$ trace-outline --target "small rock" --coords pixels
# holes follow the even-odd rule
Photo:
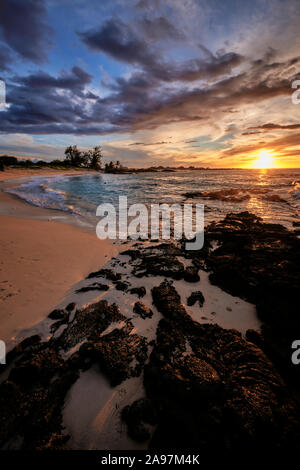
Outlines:
[[[66,308],[67,311],[70,312],[76,307],[76,303],[72,302],[68,304]]]
[[[146,295],[146,291],[145,287],[141,286],[142,287],[135,287],[129,290],[129,293],[133,294],[137,294],[139,298],[144,297]]]
[[[191,267],[193,266],[189,267],[184,270],[183,277],[186,282],[198,282],[200,281],[200,277],[198,273],[198,268],[196,267]]]
[[[194,291],[196,292],[192,292],[190,296],[189,296],[187,300],[187,304],[188,306],[192,306],[197,302],[198,302],[200,307],[202,308],[205,301],[204,297],[201,291]]]
[[[93,272],[88,275],[87,278],[88,279],[96,277],[103,277],[110,280],[115,281],[117,281],[121,279],[121,274],[115,272],[110,269],[100,269],[99,271]]]
[[[53,320],[59,320],[63,318],[65,314],[65,311],[61,309],[55,309],[48,315],[48,319],[49,318]]]
[[[151,400],[147,398],[142,398],[137,400],[133,403],[125,407],[122,411],[121,417],[123,421],[125,421],[128,427],[128,433],[130,437],[135,440],[140,442],[144,442],[150,438],[150,433],[145,424],[155,425],[158,421],[158,417],[157,412]]]
[[[126,291],[128,288],[129,284],[127,282],[121,281],[117,281],[115,284],[116,289],[122,291]]]
[[[77,290],[76,289],[76,293],[82,293],[90,291],[107,291],[109,288],[109,286],[105,284],[97,283],[91,284],[93,285],[83,287]]]
[[[134,306],[133,311],[142,317],[143,319],[150,318],[153,316],[153,313],[151,309],[146,306],[146,305],[139,301],[137,301]]]

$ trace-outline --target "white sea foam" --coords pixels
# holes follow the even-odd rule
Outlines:
[[[70,202],[77,196],[68,193],[67,191],[51,188],[49,185],[53,183],[53,179],[42,179],[38,178],[15,187],[6,188],[4,191],[19,197],[29,203],[36,206],[48,209],[52,209],[70,213],[74,215],[83,216],[85,215],[84,210],[82,210],[75,204]],[[64,178],[56,177],[56,181],[60,180],[63,182]]]

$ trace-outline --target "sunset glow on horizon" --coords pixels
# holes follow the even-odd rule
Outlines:
[[[80,1],[36,0],[32,3],[21,0],[5,1],[6,7],[0,14],[0,77],[6,89],[6,103],[0,112],[0,153],[44,160],[63,159],[66,146],[75,145],[83,151],[101,145],[105,161],[120,161],[122,165],[130,167],[169,166],[191,166],[215,168],[300,168],[300,100],[292,98],[295,93],[299,96],[300,88],[297,84],[300,74],[300,0],[275,1],[254,0],[242,2],[217,0],[211,5],[204,0],[171,0],[161,1],[139,0],[135,2],[86,0],[84,10]],[[22,17],[29,34],[24,41],[24,31],[12,22],[14,11],[12,5],[22,3]],[[64,18],[68,18],[68,40],[64,35]]]

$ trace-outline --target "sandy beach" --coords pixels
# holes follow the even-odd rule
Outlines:
[[[0,221],[1,225],[0,238],[1,261],[0,267],[1,339],[8,343],[15,338],[19,332],[30,327],[41,320],[62,301],[68,290],[76,283],[86,276],[91,270],[97,269],[118,251],[109,241],[102,241],[97,238],[95,233],[85,231],[71,224],[71,217],[66,217],[58,211],[48,210],[32,206],[15,197],[0,191]],[[29,170],[8,170],[0,174],[1,181],[24,177],[59,174],[59,171]],[[75,174],[80,173],[73,170],[62,174]],[[61,223],[56,220],[62,220],[67,223]]]

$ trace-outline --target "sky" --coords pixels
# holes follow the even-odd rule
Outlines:
[[[98,145],[102,147],[105,161],[120,160],[124,165],[139,167],[154,165],[252,168],[257,166],[300,167],[300,104],[293,102],[293,82],[300,79],[300,0],[7,0],[0,0],[0,78],[6,85],[6,104],[0,106],[0,153],[49,160],[63,157],[65,146],[75,145],[84,150]]]

